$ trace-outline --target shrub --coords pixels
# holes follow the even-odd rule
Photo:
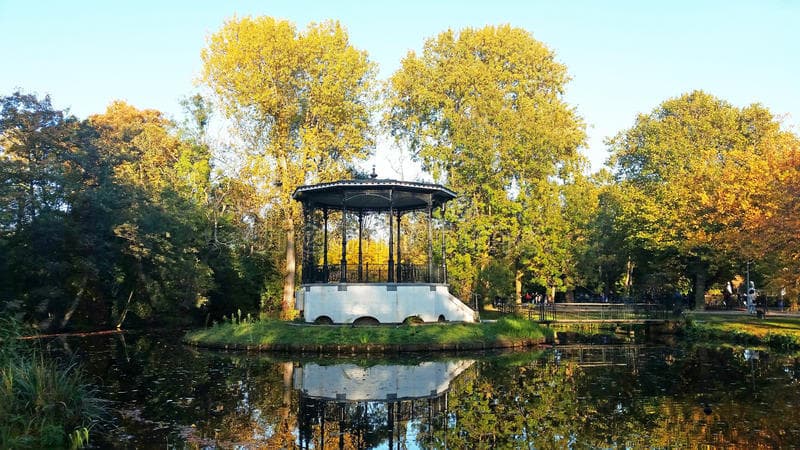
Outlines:
[[[764,339],[765,343],[771,348],[783,350],[794,350],[800,348],[800,339],[793,335],[778,333],[768,333]]]
[[[6,318],[0,317],[0,364],[5,365],[7,362],[17,358],[25,352],[25,344],[18,338],[23,335],[24,328],[19,322],[11,318]]]
[[[104,402],[100,400],[95,389],[85,382],[80,368],[75,364],[62,367],[28,345],[24,345],[14,334],[20,330],[19,326],[4,320],[9,326],[1,326],[0,347],[0,415],[0,448],[78,448],[86,446],[89,441],[89,431],[105,414],[106,408]]]

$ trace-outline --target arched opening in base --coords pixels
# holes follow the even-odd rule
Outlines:
[[[424,323],[424,321],[420,316],[416,315],[412,316],[410,316],[405,318],[402,323],[405,325],[416,325]]]
[[[314,320],[314,324],[321,325],[330,325],[334,323],[333,320],[329,317],[324,315],[318,317]]]
[[[366,317],[361,317],[353,321],[353,326],[375,326],[380,325],[380,323],[377,319],[373,317],[365,316]]]

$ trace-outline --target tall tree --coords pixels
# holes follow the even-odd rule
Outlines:
[[[230,19],[212,36],[203,52],[203,80],[214,92],[221,103],[226,116],[236,124],[237,135],[249,149],[245,173],[253,179],[264,211],[270,210],[280,215],[285,235],[285,254],[282,311],[287,314],[292,307],[296,274],[295,237],[299,210],[290,197],[295,188],[305,183],[330,180],[342,174],[346,164],[367,156],[373,144],[370,117],[372,109],[375,69],[365,53],[351,46],[346,32],[338,22],[311,23],[304,32],[298,32],[290,22],[269,17]]]
[[[564,65],[556,61],[554,53],[525,30],[506,25],[444,32],[426,41],[421,55],[411,52],[403,59],[400,69],[391,77],[387,93],[388,109],[384,121],[395,137],[409,146],[415,156],[436,180],[458,187],[463,196],[447,210],[454,225],[451,265],[451,275],[462,296],[469,294],[479,273],[493,260],[509,257],[518,275],[524,269],[519,243],[527,223],[531,226],[529,239],[541,240],[547,232],[543,221],[550,220],[551,211],[560,209],[559,195],[541,195],[553,191],[552,180],[566,175],[578,157],[577,149],[584,141],[583,125],[573,109],[563,101],[564,88],[569,79]],[[541,272],[550,271],[547,246],[529,247],[526,261]],[[551,226],[556,241],[567,237]],[[544,201],[555,202],[545,206]]]
[[[208,191],[209,156],[203,147],[178,139],[172,131],[172,124],[157,111],[137,109],[123,102],[113,102],[104,114],[91,116],[88,121],[98,134],[93,143],[113,172],[110,182],[101,193],[117,192],[111,197],[113,214],[106,230],[117,251],[112,269],[118,282],[111,288],[116,325],[121,326],[129,310],[135,311],[140,318],[147,318],[159,312],[193,311],[207,302],[206,295],[211,283],[210,268],[199,256],[209,239],[210,227],[206,215],[202,212],[204,192]]]
[[[72,250],[76,232],[67,219],[70,209],[68,195],[77,188],[70,176],[70,156],[75,149],[78,121],[73,117],[52,107],[49,97],[40,100],[34,95],[17,92],[0,100],[0,303],[11,312],[21,313],[30,321],[43,319],[42,326],[48,327],[53,324],[52,317],[62,311],[70,292]]]
[[[558,184],[563,205],[560,215],[565,223],[566,235],[566,251],[562,264],[564,268],[562,272],[563,287],[568,291],[567,300],[573,300],[575,292],[579,287],[585,293],[592,290],[597,291],[594,264],[587,261],[594,248],[594,238],[592,225],[599,212],[600,199],[603,191],[601,183],[602,173],[587,177],[581,170],[574,170],[572,177]]]
[[[675,286],[664,284],[664,266],[660,264],[653,251],[648,249],[641,233],[634,232],[639,224],[634,213],[647,194],[634,189],[629,185],[615,182],[611,173],[606,170],[602,170],[593,176],[597,188],[595,205],[585,208],[591,215],[580,229],[588,235],[583,252],[579,254],[577,271],[587,287],[595,294],[602,294],[611,298],[627,297],[635,295],[655,299],[674,292],[669,289]],[[679,276],[666,276],[671,280],[676,280]]]
[[[762,107],[754,105],[741,110],[743,123],[742,131],[748,138],[748,145],[733,150],[724,163],[723,175],[712,200],[716,207],[713,212],[715,221],[719,224],[725,237],[723,241],[731,246],[736,246],[743,259],[753,262],[766,283],[765,287],[775,294],[785,291],[795,303],[800,293],[799,249],[800,223],[797,219],[800,208],[798,197],[800,190],[800,138],[796,134],[782,128],[781,123]],[[731,215],[738,208],[740,213]]]
[[[0,172],[3,178],[0,207],[3,225],[12,229],[17,229],[31,223],[38,214],[45,210],[57,210],[63,206],[63,171],[64,155],[70,151],[71,140],[77,120],[61,111],[53,109],[49,97],[40,100],[34,95],[17,92],[0,100]]]
[[[762,208],[752,202],[761,190],[758,185],[771,176],[766,167],[775,148],[772,143],[781,138],[780,126],[766,109],[759,105],[738,108],[701,91],[695,91],[663,102],[649,114],[639,116],[631,129],[623,131],[609,141],[612,153],[611,161],[618,179],[639,201],[628,210],[625,218],[630,225],[630,232],[645,249],[660,255],[672,255],[665,263],[682,267],[694,282],[695,305],[702,306],[707,285],[714,273],[726,265],[750,259],[748,245],[735,238]]]

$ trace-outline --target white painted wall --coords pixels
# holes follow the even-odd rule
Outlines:
[[[412,316],[419,316],[424,322],[437,322],[442,315],[446,321],[475,322],[476,318],[473,310],[449,293],[447,285],[438,284],[348,283],[346,284],[308,284],[301,287],[296,296],[297,309],[303,310],[306,322],[314,322],[318,317],[325,316],[330,317],[334,323],[350,323],[362,317],[373,317],[381,323],[400,323],[405,319]]]
[[[401,400],[406,399],[434,397],[442,394],[449,389],[451,382],[461,373],[474,364],[475,360],[455,360],[453,361],[434,361],[424,362],[417,365],[379,365],[368,367],[361,367],[354,364],[321,365],[310,363],[294,369],[293,376],[293,384],[296,389],[302,390],[304,394],[314,398],[359,401]]]

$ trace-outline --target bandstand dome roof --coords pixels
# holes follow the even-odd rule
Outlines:
[[[458,194],[438,184],[372,178],[368,179],[341,180],[336,182],[299,186],[292,195],[294,199],[314,208],[327,208],[333,210],[340,210],[344,207],[348,210],[358,210],[378,212],[388,211],[392,209],[401,212],[427,209],[429,199],[433,207],[437,207],[455,198]]]

